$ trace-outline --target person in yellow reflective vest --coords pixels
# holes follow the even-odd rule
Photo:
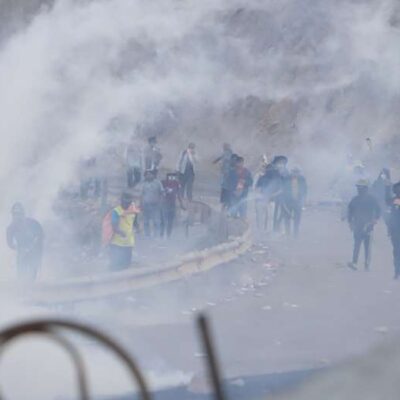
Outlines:
[[[133,196],[129,193],[122,193],[120,205],[113,209],[111,215],[111,220],[113,232],[110,244],[110,267],[114,270],[120,270],[130,267],[132,260],[132,251],[135,244],[134,227],[135,218],[139,211],[137,207],[133,203]]]

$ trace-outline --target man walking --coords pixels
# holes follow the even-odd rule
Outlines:
[[[195,169],[196,159],[195,144],[190,142],[187,148],[181,152],[178,162],[177,169],[180,174],[181,180],[181,190],[182,198],[186,198],[190,201],[192,201],[193,195],[193,187],[195,176]]]
[[[362,179],[358,181],[356,186],[358,193],[351,201],[348,207],[348,222],[353,233],[354,239],[354,245],[352,262],[348,264],[349,268],[356,270],[356,266],[358,262],[360,249],[362,244],[364,245],[365,257],[365,270],[369,270],[371,258],[371,240],[374,227],[380,217],[381,213],[379,205],[377,201],[369,192],[369,185],[367,180]]]
[[[17,274],[19,279],[26,282],[32,282],[36,279],[37,273],[42,264],[43,245],[44,237],[43,230],[39,222],[34,219],[26,217],[24,207],[19,203],[15,203],[12,208],[11,212],[12,216],[12,221],[7,230],[7,242],[9,247],[17,252]]]
[[[135,244],[134,227],[136,216],[139,212],[137,208],[133,203],[133,196],[128,192],[122,194],[119,206],[115,207],[111,212],[111,216],[112,234],[110,244],[110,265],[111,269],[116,271],[128,268],[132,262],[132,252]]]

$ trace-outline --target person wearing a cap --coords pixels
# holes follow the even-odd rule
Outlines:
[[[356,266],[358,262],[360,249],[362,244],[364,245],[365,259],[364,264],[365,270],[369,270],[371,259],[371,243],[372,233],[375,225],[380,218],[381,212],[378,201],[369,192],[369,184],[368,180],[362,179],[358,181],[356,186],[358,194],[349,202],[347,219],[350,227],[353,233],[354,239],[353,257],[351,262],[347,265],[352,269],[357,270]]]
[[[388,220],[388,227],[393,249],[394,270],[394,279],[400,279],[400,182],[398,182],[393,185],[392,189],[394,197],[391,195],[389,186],[387,187],[388,191],[387,196],[387,203],[390,208]]]
[[[12,208],[11,212],[12,216],[12,221],[7,230],[7,242],[9,247],[17,252],[17,277],[23,281],[30,282],[34,281],[41,266],[42,260],[44,235],[43,230],[39,222],[35,219],[26,217],[25,211],[21,203],[15,203]]]
[[[133,203],[133,197],[130,193],[126,192],[121,195],[120,205],[114,208],[111,213],[111,221],[113,232],[110,244],[110,267],[114,270],[121,270],[129,267],[132,262],[132,253],[135,243],[134,226],[136,215],[140,212]]]

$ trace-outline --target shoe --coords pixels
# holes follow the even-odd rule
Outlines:
[[[357,269],[356,265],[352,262],[350,262],[347,264],[348,268],[349,268],[356,271]]]

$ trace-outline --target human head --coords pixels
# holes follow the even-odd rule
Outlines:
[[[238,168],[242,168],[244,164],[244,158],[240,156],[239,156],[236,161],[236,167]]]
[[[121,196],[121,206],[124,210],[128,209],[131,205],[133,201],[133,197],[131,193],[127,192],[123,192]]]
[[[196,146],[195,147],[195,143],[191,142],[190,144],[189,142],[188,149],[193,152],[194,151]]]
[[[272,163],[277,170],[282,173],[285,171],[288,162],[288,158],[285,156],[279,155],[281,156],[275,156]]]
[[[144,174],[144,176],[147,181],[151,181],[153,180],[155,176],[153,171],[151,170],[146,170]]]
[[[226,151],[230,151],[231,149],[231,148],[230,144],[225,142],[224,144],[223,142],[223,150]]]
[[[148,138],[148,141],[149,145],[156,145],[157,141],[157,138],[154,136],[152,136]]]
[[[396,183],[395,183],[392,188],[394,194],[398,197],[400,197],[400,181]]]
[[[364,179],[360,179],[357,183],[356,185],[358,193],[358,194],[362,195],[368,193],[369,189],[369,184],[368,180]]]
[[[19,202],[15,202],[17,203],[14,203],[11,209],[12,218],[14,222],[18,222],[22,221],[25,217],[25,211],[21,203]]]

